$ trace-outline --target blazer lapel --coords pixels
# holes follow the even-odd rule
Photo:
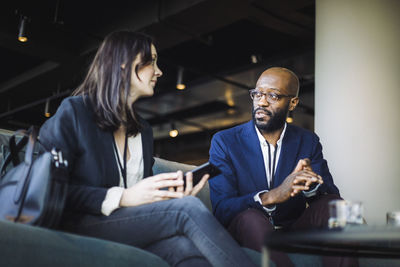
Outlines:
[[[257,190],[267,189],[268,187],[263,157],[260,144],[255,128],[253,121],[251,120],[250,122],[246,123],[244,127],[241,135],[243,135],[239,139],[243,143],[238,146],[243,148],[242,154],[243,153],[247,163],[245,166],[248,166],[248,171],[252,174],[248,176],[251,180]]]
[[[153,156],[153,143],[152,130],[150,126],[146,123],[145,125],[145,129],[141,132],[142,144],[143,158],[144,170],[143,177],[145,178],[151,175],[152,175],[152,170],[153,160],[152,162]]]
[[[118,186],[120,183],[120,174],[115,153],[115,150],[113,144],[113,140],[114,136],[112,132],[106,131],[108,132],[102,131],[103,135],[101,139],[103,142],[104,151],[100,153],[104,153],[104,162],[103,166],[107,168],[104,169],[105,177],[105,178],[107,182],[107,186]]]
[[[102,132],[103,134],[102,138],[104,150],[104,162],[103,166],[105,166],[104,172],[108,186],[114,186],[119,185],[120,181],[120,176],[119,167],[117,163],[113,143],[113,137],[114,139],[113,133],[109,132]],[[147,177],[151,175],[151,169],[152,161],[151,163],[152,155],[152,137],[148,132],[148,128],[141,133],[143,154],[143,158],[144,170],[143,177]]]
[[[94,141],[95,147],[91,148],[90,151],[95,151],[93,157],[95,157],[100,164],[96,165],[101,168],[102,177],[99,177],[104,185],[108,187],[118,186],[120,182],[120,175],[115,155],[113,144],[113,133],[109,131],[105,131],[99,128],[95,122],[93,107],[88,96],[84,96],[84,102],[91,119],[88,123],[93,124],[93,132],[91,132],[91,137]]]
[[[299,148],[300,143],[298,138],[296,138],[290,125],[287,125],[286,131],[282,142],[282,146],[278,163],[276,172],[275,173],[275,179],[273,185],[274,188],[280,185],[284,180],[293,170],[297,163],[296,160],[298,156],[295,151],[299,151],[298,146]]]

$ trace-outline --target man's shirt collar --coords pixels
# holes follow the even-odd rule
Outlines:
[[[255,124],[255,126],[256,132],[259,139],[260,144],[263,145],[267,145],[267,143],[265,139],[262,135],[260,131],[259,130]],[[281,147],[282,141],[287,127],[287,123],[285,122],[283,131],[282,132],[279,139],[278,139],[277,143],[279,147]]]

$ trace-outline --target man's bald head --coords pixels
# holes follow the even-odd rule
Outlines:
[[[257,82],[256,87],[253,91],[260,93],[261,97],[253,97],[253,119],[257,127],[263,134],[276,132],[279,133],[283,128],[289,111],[293,111],[296,107],[299,101],[298,95],[299,85],[299,81],[296,75],[291,71],[285,68],[279,67],[273,67],[264,71],[260,76]]]
[[[263,72],[258,79],[256,87],[263,87],[263,83],[264,85],[268,80],[273,79],[279,79],[282,84],[283,82],[288,91],[287,93],[289,94],[298,96],[299,90],[299,80],[296,74],[290,70],[286,68],[280,67],[271,67]]]

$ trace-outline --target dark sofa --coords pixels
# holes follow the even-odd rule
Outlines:
[[[0,267],[7,266],[92,266],[100,267],[105,266],[116,266],[120,267],[129,266],[169,266],[166,262],[157,256],[138,248],[100,239],[81,236],[53,230],[8,222],[0,221]],[[194,168],[194,166],[179,163],[156,158],[153,170],[154,174],[175,171],[180,169],[185,172]],[[289,256],[296,266],[311,266],[315,267],[322,266],[320,256],[291,253]],[[372,259],[360,259],[360,266],[400,266],[400,260]],[[209,196],[209,188],[207,184],[197,196],[201,199],[204,204],[211,210],[211,204]],[[249,249],[243,248],[250,257],[256,264],[261,265],[261,254],[255,251]],[[7,144],[8,136],[0,133],[0,144]],[[269,266],[275,266],[275,264],[268,260]],[[0,167],[2,156],[0,150]]]
[[[163,259],[151,253],[135,247],[95,238],[86,237],[48,229],[2,221],[0,221],[0,266],[94,266],[98,267],[107,266],[116,266],[120,267],[127,266],[169,266]],[[186,171],[191,170],[194,166],[158,159],[157,158],[153,168],[154,173],[177,171],[175,170],[179,169]],[[207,207],[211,208],[208,185],[198,195]],[[261,265],[261,254],[255,251],[243,248],[250,257],[257,265]]]

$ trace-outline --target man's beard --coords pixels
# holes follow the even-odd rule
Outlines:
[[[273,113],[264,108],[258,107],[258,108],[254,110],[254,104],[253,107],[252,117],[255,124],[260,131],[268,133],[276,131],[280,129],[284,126],[289,108],[289,102],[288,105],[284,108],[280,110],[279,110],[275,113]],[[255,115],[258,110],[262,110],[264,112],[269,116],[269,120],[266,122],[259,120],[255,119]]]

